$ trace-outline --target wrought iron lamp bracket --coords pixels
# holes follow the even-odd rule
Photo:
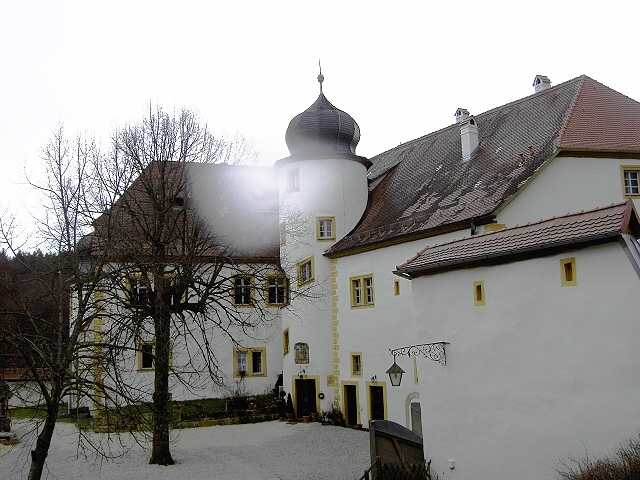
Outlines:
[[[440,341],[441,342],[436,342],[414,345],[401,347],[389,350],[390,354],[393,356],[395,361],[396,356],[407,356],[411,357],[422,356],[438,363],[444,366],[446,365],[446,346],[450,342]]]

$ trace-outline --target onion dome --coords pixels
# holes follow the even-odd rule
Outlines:
[[[320,94],[316,100],[311,106],[291,120],[287,129],[285,138],[291,157],[300,158],[346,158],[363,162],[367,167],[370,165],[369,161],[356,155],[356,147],[360,139],[360,129],[356,121],[347,113],[335,107],[325,96],[322,91],[322,83],[324,79],[321,72],[317,79],[320,84]]]

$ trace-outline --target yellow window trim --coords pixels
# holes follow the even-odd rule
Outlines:
[[[375,283],[373,278],[373,274],[365,274],[367,275],[354,276],[349,278],[349,285],[351,304],[351,308],[369,308],[375,306]],[[372,287],[372,302],[367,304],[366,295],[365,279],[371,279]],[[361,287],[361,296],[359,304],[356,301],[356,296],[355,289],[352,282],[359,280]]]
[[[394,294],[395,296],[399,296],[400,294],[400,281],[398,280],[394,280]]]
[[[359,388],[359,381],[342,381],[341,384],[342,410],[343,415],[346,420],[347,416],[347,402],[345,392],[345,386],[356,386],[356,402],[357,420],[357,424],[362,424],[361,417],[360,401]]]
[[[577,286],[577,276],[575,256],[569,258],[565,258],[560,260],[561,279],[561,286]],[[571,272],[572,279],[567,279],[567,265]]]
[[[236,307],[240,307],[251,308],[255,306],[255,279],[253,275],[247,274],[237,274],[232,277],[231,294],[231,303]],[[250,289],[250,304],[239,304],[235,303],[235,282],[238,277],[244,278],[248,278],[250,281],[249,287]]]
[[[363,373],[363,354],[360,352],[352,352],[350,355],[350,359],[351,363],[350,366],[351,376],[354,377],[362,377]],[[354,358],[359,355],[360,361],[360,371],[356,372],[354,367],[355,365]]]
[[[283,343],[283,355],[287,355],[288,354],[290,349],[289,348],[290,339],[289,334],[289,330],[288,328],[283,331],[283,337],[282,335]]]
[[[238,352],[247,352],[247,371],[245,377],[267,377],[267,354],[266,346],[263,347],[250,347],[246,348],[240,347],[234,347],[233,354],[233,364],[234,378],[241,378],[238,368],[237,356]],[[258,373],[253,372],[253,365],[251,355],[254,352],[261,352],[262,362],[262,371]]]
[[[273,307],[282,308],[288,305],[289,289],[289,284],[286,275],[279,273],[271,273],[266,275],[266,280],[264,286],[264,292],[265,304],[269,307]],[[280,278],[284,279],[285,283],[285,303],[269,303],[269,282],[274,279],[278,279]]]
[[[313,256],[310,256],[303,259],[296,263],[296,279],[298,287],[309,284],[315,281],[315,261]],[[308,262],[311,262],[311,275],[309,279],[303,282],[301,281],[300,276],[300,267]]]
[[[328,241],[335,240],[336,236],[336,221],[334,216],[320,216],[316,218],[316,239],[319,241]],[[320,222],[326,220],[331,220],[331,231],[332,235],[329,237],[320,237]]]
[[[474,305],[479,306],[484,306],[486,299],[486,293],[484,283],[484,281],[477,281],[473,283],[473,291]]]
[[[136,367],[138,371],[143,372],[150,372],[155,371],[155,340],[150,341],[140,341],[137,343],[136,354]],[[153,363],[154,366],[150,368],[142,368],[142,346],[147,344],[151,344],[154,348],[152,349],[154,358]],[[174,347],[170,346],[169,355],[169,367],[171,368],[173,365],[173,348]]]
[[[371,393],[370,386],[379,386],[383,388],[383,394],[384,416],[384,420],[388,419],[387,394],[387,389],[386,382],[378,381],[371,381],[366,383],[367,394],[368,406],[368,417],[370,421],[372,417],[372,408]]]
[[[640,165],[620,165],[620,174],[622,193],[624,198],[640,198],[640,193],[636,194],[630,194],[626,193],[625,186],[624,171],[635,171],[640,173]]]

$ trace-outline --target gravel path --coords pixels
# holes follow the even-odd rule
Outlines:
[[[190,480],[355,480],[369,464],[368,433],[344,428],[325,426],[316,423],[288,425],[281,422],[264,423],[177,430],[173,431],[172,453],[177,465],[169,467],[152,466],[147,464],[149,453],[144,447],[135,444],[130,436],[124,434],[121,438],[126,446],[122,457],[101,463],[91,455],[87,458],[76,454],[77,430],[71,425],[58,423],[47,465],[47,480],[78,480],[82,479],[121,480],[169,479]],[[27,476],[30,440],[26,438],[16,447],[0,446],[0,479],[21,479]],[[103,441],[105,436],[95,435],[95,441]],[[122,452],[118,446],[116,452]]]

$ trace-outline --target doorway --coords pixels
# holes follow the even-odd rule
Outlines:
[[[308,416],[314,413],[317,413],[316,402],[316,381],[313,379],[296,379],[295,382],[296,404],[296,413],[298,417]]]
[[[378,385],[369,385],[370,416],[370,420],[384,420],[386,416],[385,408],[385,404],[384,397],[385,397],[384,386]]]
[[[357,425],[358,423],[357,386],[353,384],[345,384],[344,387],[345,417],[346,424],[352,426]]]

